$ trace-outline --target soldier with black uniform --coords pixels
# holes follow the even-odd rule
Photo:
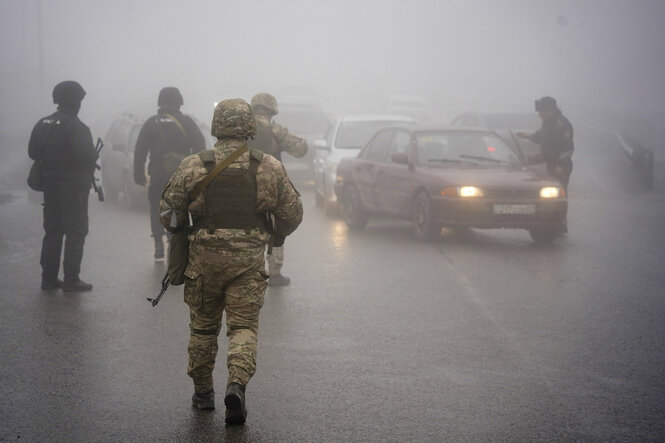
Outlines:
[[[28,151],[29,157],[41,165],[41,179],[44,195],[43,225],[45,233],[43,240],[40,263],[42,268],[42,289],[54,289],[61,288],[65,291],[90,291],[93,286],[79,279],[85,239],[88,232],[88,199],[98,154],[94,146],[90,130],[77,116],[86,93],[80,84],[74,81],[65,81],[56,85],[53,91],[53,102],[58,105],[56,112],[39,120],[33,129],[30,137]],[[64,239],[64,257],[63,261],[64,281],[58,278],[63,241]]]
[[[156,261],[164,261],[164,245],[163,240],[164,230],[159,221],[159,204],[162,190],[175,170],[179,165],[181,160],[192,153],[205,149],[205,140],[195,122],[188,116],[181,113],[180,108],[184,102],[180,91],[174,87],[165,87],[160,91],[158,99],[158,113],[146,120],[137,139],[134,157],[134,182],[141,187],[146,185],[145,167],[146,157],[150,155],[148,170],[150,181],[148,189],[148,198],[150,205],[150,224],[155,246],[154,257]]]
[[[552,97],[546,96],[535,101],[535,108],[543,122],[541,128],[533,134],[521,133],[516,134],[540,145],[542,154],[547,167],[548,172],[560,180],[566,192],[573,167],[572,156],[574,149],[572,124],[562,113],[558,107],[556,100]]]
[[[249,147],[260,150],[282,162],[281,152],[285,152],[298,158],[305,156],[308,149],[307,141],[289,133],[287,128],[273,122],[272,120],[278,113],[278,105],[275,97],[267,93],[260,93],[251,98],[251,107],[256,120],[257,131],[253,140],[248,140]],[[269,286],[283,286],[290,284],[290,279],[280,273],[284,260],[284,246],[272,247],[272,253],[268,255]]]

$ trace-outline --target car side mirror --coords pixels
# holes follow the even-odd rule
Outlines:
[[[326,140],[320,139],[315,141],[314,142],[314,147],[317,149],[329,150],[328,144],[327,144]]]
[[[544,158],[543,158],[542,154],[537,153],[535,154],[530,154],[526,156],[526,161],[528,165],[534,165],[539,164],[544,162]]]
[[[409,163],[409,158],[407,154],[402,152],[394,153],[391,157],[392,162],[408,165]]]
[[[126,145],[124,144],[113,144],[112,146],[112,150],[117,151],[126,152]]]

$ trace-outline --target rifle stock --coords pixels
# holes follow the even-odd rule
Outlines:
[[[153,299],[154,298],[146,298],[146,300],[150,302],[154,308],[157,305],[167,290],[170,284],[169,276],[168,271],[164,276],[161,282],[162,286],[161,290],[157,297]]]

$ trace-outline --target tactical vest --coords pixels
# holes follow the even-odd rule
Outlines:
[[[254,148],[272,156],[281,161],[281,148],[279,143],[275,137],[271,125],[266,125],[257,119],[257,131],[253,140],[248,140],[248,144],[250,148]]]
[[[250,153],[249,170],[238,168],[224,168],[207,187],[204,192],[204,214],[194,220],[194,231],[203,228],[212,233],[215,229],[243,229],[247,231],[256,228],[266,231],[265,215],[257,213],[257,192],[256,175],[263,153],[252,149]],[[208,150],[199,154],[209,174],[215,168],[214,151]]]

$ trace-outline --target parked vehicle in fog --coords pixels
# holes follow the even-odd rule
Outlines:
[[[279,113],[274,117],[274,121],[279,124],[288,128],[291,133],[307,140],[309,148],[307,154],[301,158],[297,158],[287,155],[283,156],[282,160],[285,164],[287,171],[292,171],[295,165],[303,165],[312,171],[315,152],[314,146],[315,141],[323,138],[330,124],[330,120],[315,100],[305,97],[301,98],[293,97],[288,97],[279,101]]]
[[[429,102],[424,98],[416,96],[392,96],[385,111],[390,114],[403,115],[408,116],[416,120],[420,123],[427,123],[431,116],[431,107]]]
[[[125,207],[148,207],[146,190],[149,183],[146,184],[146,188],[134,184],[133,173],[134,152],[138,135],[145,120],[130,113],[124,113],[112,123],[104,138],[105,146],[101,153],[102,183],[105,194],[109,201],[120,201]],[[194,119],[206,139],[206,148],[211,149],[214,144],[215,140],[210,134],[210,128]],[[145,176],[149,179],[147,171]]]
[[[543,168],[531,168],[519,151],[509,146],[492,131],[469,128],[410,129],[412,128],[385,128],[373,137],[357,157],[342,159],[337,169],[335,192],[341,202],[344,219],[350,228],[363,229],[371,216],[389,216],[412,220],[415,235],[422,239],[433,239],[439,236],[443,227],[490,228],[516,228],[527,229],[536,243],[549,243],[566,230],[567,199],[559,181],[548,175]]]
[[[329,129],[325,138],[314,143],[315,150],[314,161],[314,176],[316,204],[325,207],[328,213],[337,209],[337,198],[334,190],[337,174],[337,166],[341,159],[356,156],[371,137],[378,131],[386,127],[407,124],[415,124],[414,120],[408,116],[390,115],[355,115],[339,117]]]

